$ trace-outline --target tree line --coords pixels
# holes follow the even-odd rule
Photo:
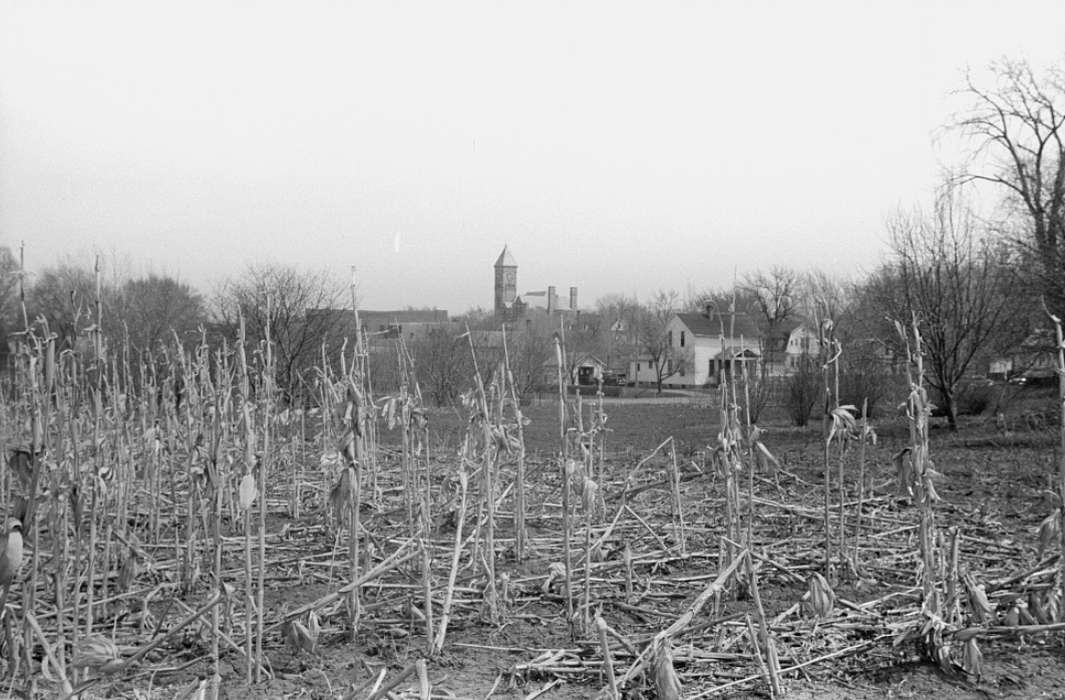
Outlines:
[[[553,358],[555,337],[563,338],[573,360],[579,352],[593,354],[609,367],[624,367],[641,358],[653,368],[658,388],[689,361],[665,338],[664,327],[674,313],[715,308],[719,314],[743,314],[757,324],[763,338],[763,357],[770,363],[783,349],[784,332],[800,320],[822,333],[827,327],[843,349],[855,394],[874,393],[876,358],[903,353],[894,324],[916,322],[921,330],[930,383],[953,426],[956,420],[958,395],[967,377],[983,373],[990,359],[1009,350],[1045,324],[1047,314],[1065,315],[1065,68],[1055,65],[1039,73],[1026,63],[1007,60],[994,64],[984,83],[968,76],[957,95],[966,105],[947,121],[946,128],[968,146],[967,157],[945,176],[930,208],[900,211],[885,222],[889,253],[877,268],[857,278],[832,270],[801,271],[780,267],[753,271],[729,284],[685,290],[660,290],[644,300],[614,293],[598,300],[594,309],[564,319],[532,316],[510,327],[505,350],[519,385],[529,392],[541,384]],[[241,317],[249,339],[261,340],[269,333],[277,361],[278,385],[292,389],[308,379],[303,372],[323,353],[323,338],[335,336],[338,315],[307,314],[308,309],[351,308],[351,287],[325,271],[309,271],[286,265],[253,264],[206,295],[168,274],[123,275],[65,261],[22,276],[17,252],[0,246],[0,336],[10,340],[28,325],[45,321],[62,349],[76,352],[99,315],[108,346],[147,355],[173,344],[190,345],[205,339],[233,341]],[[479,345],[466,332],[499,330],[499,323],[488,313],[474,309],[448,325],[430,329],[403,348],[437,403],[451,403],[467,386]],[[5,367],[12,344],[0,343],[0,359]]]

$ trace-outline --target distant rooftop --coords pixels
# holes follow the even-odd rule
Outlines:
[[[735,313],[713,314],[711,318],[702,313],[677,313],[678,317],[695,335],[717,337],[722,335],[735,337],[754,338],[761,338],[762,334],[754,320],[745,313],[739,312]]]

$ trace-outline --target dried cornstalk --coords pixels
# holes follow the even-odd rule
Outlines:
[[[562,345],[556,336],[555,341],[555,350],[557,369],[557,381],[559,400],[560,453],[559,464],[560,479],[562,491],[562,504],[564,564],[565,570],[564,587],[567,621],[572,637],[574,634],[574,615],[571,578],[572,560],[570,536],[572,532],[570,487],[567,473],[569,452],[566,431],[566,412],[565,399],[568,386],[564,379],[564,355]]]
[[[439,623],[436,629],[436,635],[431,650],[431,655],[435,656],[442,652],[451,615],[454,598],[454,592],[462,550],[464,524],[466,519],[467,505],[468,479],[463,465],[458,473],[458,478],[460,486],[459,507],[456,524],[455,541],[452,553],[450,571]],[[461,459],[464,460],[468,443],[468,437]]]
[[[1043,306],[1055,329],[1055,337],[1057,346],[1056,369],[1058,376],[1058,404],[1059,422],[1058,471],[1060,552],[1058,573],[1059,599],[1065,603],[1065,341],[1063,337],[1062,320],[1057,316],[1050,313],[1044,299]],[[1065,605],[1060,605],[1059,614],[1065,609]]]
[[[620,696],[615,675],[614,664],[609,644],[608,635],[608,626],[604,619],[598,614],[595,619],[595,623],[601,648],[603,653],[604,665],[606,672],[610,700],[620,700]]]

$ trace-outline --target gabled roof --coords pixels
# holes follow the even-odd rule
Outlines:
[[[568,358],[568,363],[574,367],[586,365],[594,365],[602,367],[607,367],[605,363],[593,354],[586,352],[579,352]],[[552,367],[557,367],[557,357],[551,354],[542,364],[543,368]]]
[[[711,359],[720,359],[753,358],[762,357],[757,348],[743,344],[735,343],[733,344],[726,344],[721,351],[714,355]]]
[[[517,262],[509,251],[507,246],[505,245],[502,251],[496,261],[494,267],[517,267]]]
[[[711,318],[704,314],[695,312],[696,313],[677,313],[676,315],[691,331],[695,336],[719,337],[723,335],[737,338],[741,337],[754,339],[761,338],[763,334],[754,321],[747,313],[739,312],[733,314],[714,314]]]

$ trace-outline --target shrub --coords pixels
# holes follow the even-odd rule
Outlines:
[[[985,380],[969,380],[960,383],[955,391],[955,403],[958,415],[980,415],[989,409],[996,401],[996,391],[992,382]]]
[[[906,389],[901,377],[892,373],[881,363],[874,359],[861,357],[848,359],[844,352],[844,363],[840,373],[839,402],[843,405],[853,405],[860,408],[865,400],[868,404],[867,412],[869,417],[875,416],[885,403],[894,405],[904,400]]]
[[[821,376],[820,369],[812,357],[801,357],[797,367],[797,371],[786,378],[785,387],[785,403],[788,414],[793,424],[799,427],[805,427],[821,394]]]

